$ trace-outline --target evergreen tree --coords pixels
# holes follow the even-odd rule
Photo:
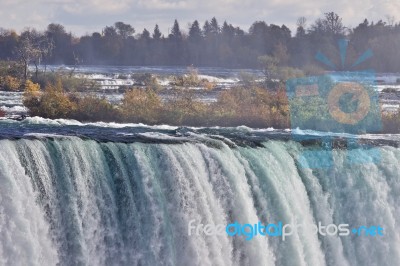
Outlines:
[[[160,39],[162,35],[159,29],[159,27],[156,23],[153,33],[153,34],[152,36],[154,40],[158,40]]]
[[[189,37],[188,37],[191,42],[200,42],[202,38],[202,33],[199,24],[197,20],[195,20],[191,26],[189,30]]]
[[[214,35],[218,35],[220,32],[220,28],[216,18],[214,16],[211,20],[210,26],[211,30],[211,33]]]
[[[150,33],[145,27],[140,37],[142,39],[146,40],[150,40],[151,36],[150,38]]]
[[[203,35],[206,37],[210,36],[212,31],[212,29],[210,23],[209,24],[208,20],[206,20],[203,26]]]
[[[222,32],[223,37],[229,39],[231,39],[235,34],[235,29],[231,24],[227,25],[229,24],[225,21],[224,21],[221,32]]]
[[[171,38],[177,40],[181,40],[182,38],[182,33],[181,33],[179,24],[177,20],[175,19],[174,23],[170,36]]]
[[[400,41],[400,23],[395,23],[392,18],[371,22],[366,19],[353,29],[348,29],[343,26],[342,18],[335,13],[331,12],[316,20],[308,28],[305,18],[300,18],[297,22],[297,29],[294,37],[285,25],[267,24],[263,21],[255,21],[247,32],[224,21],[221,27],[215,17],[205,21],[202,28],[197,20],[190,25],[187,40],[182,32],[176,19],[167,39],[163,37],[157,24],[152,34],[145,28],[137,37],[132,36],[135,32],[133,26],[122,22],[117,22],[110,26],[106,26],[101,33],[88,34],[79,38],[67,32],[63,25],[51,23],[44,32],[36,31],[41,38],[34,38],[27,42],[26,33],[17,34],[13,31],[0,29],[0,60],[16,60],[27,57],[30,64],[67,64],[74,65],[78,61],[86,64],[167,65],[180,65],[215,66],[253,68],[258,67],[257,58],[264,55],[273,56],[280,59],[280,66],[303,67],[307,65],[314,67],[316,63],[315,56],[316,52],[321,51],[337,66],[341,65],[338,53],[337,40],[345,37],[349,42],[346,63],[353,62],[368,49],[372,49],[375,56],[358,67],[364,69],[372,68],[377,71],[400,72],[400,53],[398,48]],[[41,51],[34,56],[26,52],[36,49],[20,49],[36,43],[40,43],[37,47]],[[45,52],[50,47],[54,47],[50,53]]]

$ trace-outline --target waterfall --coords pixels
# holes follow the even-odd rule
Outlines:
[[[380,147],[381,159],[379,163],[347,164],[344,150],[333,150],[334,166],[328,169],[309,169],[299,167],[298,154],[307,148],[294,141],[265,141],[262,147],[230,147],[222,141],[214,140],[218,145],[190,142],[178,144],[101,142],[74,137],[32,139],[0,140],[0,265],[289,265],[391,265],[397,265],[400,260],[400,226],[395,222],[400,221],[400,149],[388,146]],[[306,224],[347,224],[351,227],[381,225],[384,229],[384,236],[322,236],[305,229],[286,238],[257,236],[248,241],[242,236],[188,234],[188,224],[192,219],[198,224],[217,224],[271,222]]]

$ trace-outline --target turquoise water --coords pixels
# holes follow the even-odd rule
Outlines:
[[[108,142],[70,136],[50,136],[7,138],[0,141],[0,265],[116,265],[391,265],[398,265],[400,261],[400,238],[398,222],[400,218],[400,149],[394,146],[380,145],[381,159],[379,163],[347,164],[345,150],[333,150],[334,167],[327,169],[313,170],[299,167],[298,155],[310,148],[289,140],[265,140],[256,145],[238,145],[226,139],[211,138],[205,134],[196,136],[198,141],[188,141],[164,143],[158,134],[153,142]],[[351,226],[379,225],[384,228],[385,236],[373,237],[351,235],[346,237],[314,235],[306,230],[288,237],[286,241],[272,237],[256,237],[249,242],[243,237],[188,235],[188,222],[193,219],[204,224],[226,224],[236,221],[243,223],[271,222],[298,223],[345,223]]]

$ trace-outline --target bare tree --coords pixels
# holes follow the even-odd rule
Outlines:
[[[50,58],[53,52],[55,46],[54,41],[50,39],[45,36],[43,36],[43,40],[41,43],[41,61],[44,62],[44,67],[45,67],[44,71],[46,74],[47,66],[47,62],[48,58]],[[35,64],[36,68],[36,77],[37,75],[38,67]]]
[[[328,12],[330,13],[325,13],[325,18],[323,21],[323,22],[326,32],[328,32],[336,35],[337,34],[343,34],[345,29],[342,22],[342,18],[339,17],[339,15],[333,12]]]
[[[33,30],[28,29],[22,33],[20,38],[18,47],[16,49],[18,56],[22,62],[24,66],[24,77],[25,81],[27,79],[28,71],[28,67],[30,63],[40,57],[40,50],[35,43],[36,41],[37,36],[37,32]]]
[[[42,34],[38,33],[37,31],[28,29],[22,33],[20,37],[19,44],[16,49],[17,54],[24,66],[24,78],[26,81],[28,74],[28,70],[29,64],[33,63],[35,66],[35,74],[37,78],[38,72],[38,67],[43,59],[47,58],[51,53],[54,47],[54,44]]]
[[[395,24],[395,17],[390,15],[387,15],[385,16],[387,21],[387,25],[391,27]]]
[[[296,25],[297,25],[296,37],[301,37],[305,35],[307,33],[305,32],[306,26],[306,19],[305,17],[302,17],[298,18]]]
[[[344,34],[345,30],[345,27],[343,26],[342,19],[337,14],[333,12],[328,12],[330,13],[325,13],[325,17],[317,19],[311,26],[310,32],[318,34],[328,34],[339,35]]]
[[[297,27],[302,27],[304,29],[306,28],[306,24],[307,20],[305,17],[299,17],[297,20],[297,24],[296,22]]]
[[[70,71],[69,76],[72,77],[76,70],[76,69],[78,66],[82,61],[79,56],[74,52],[76,51],[73,51],[74,65],[72,70]]]
[[[273,56],[265,55],[258,57],[258,61],[261,65],[263,69],[263,73],[265,77],[265,82],[268,83],[270,82],[277,77],[277,73],[278,69],[279,59]]]

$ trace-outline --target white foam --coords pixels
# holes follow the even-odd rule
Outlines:
[[[163,79],[157,78],[157,83],[162,86],[166,86],[170,85],[171,80],[167,79]]]
[[[109,128],[115,128],[138,127],[144,127],[152,129],[167,130],[176,130],[178,127],[166,125],[159,125],[153,126],[140,123],[124,123],[106,122],[84,123],[80,122],[76,120],[68,119],[50,119],[34,116],[36,117],[29,117],[22,121],[22,123],[31,124],[55,125],[58,126],[91,126]]]
[[[239,82],[239,79],[235,79],[231,78],[227,79],[221,78],[216,77],[207,75],[198,75],[199,79],[205,79],[209,81],[209,82],[222,83],[229,83],[231,84]]]
[[[42,133],[28,133],[23,135],[26,137],[30,137],[43,138],[64,138],[69,136],[60,135],[56,134]]]
[[[29,110],[26,107],[22,106],[15,106],[9,107],[5,106],[1,106],[0,109],[8,113],[17,113],[26,112]]]
[[[166,140],[175,140],[184,139],[186,138],[177,137],[161,133],[157,132],[147,132],[143,133],[136,134],[138,135],[149,139]]]
[[[400,91],[400,85],[377,85],[375,86],[377,91],[381,92],[385,89],[393,89],[397,91]]]

